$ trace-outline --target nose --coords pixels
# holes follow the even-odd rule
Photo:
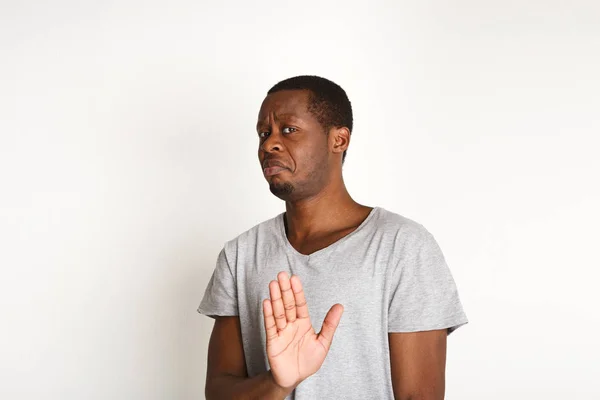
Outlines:
[[[261,143],[260,149],[265,152],[269,153],[283,150],[283,144],[281,140],[281,135],[277,129],[273,129],[267,138]]]

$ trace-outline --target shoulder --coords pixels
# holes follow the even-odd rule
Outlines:
[[[421,224],[414,220],[397,213],[378,206],[377,225],[377,230],[389,235],[393,235],[397,240],[404,241],[418,241],[423,240],[432,234]]]
[[[381,219],[386,222],[380,223],[394,236],[388,240],[393,242],[393,246],[397,271],[403,271],[405,277],[412,276],[420,276],[431,273],[434,276],[446,276],[446,271],[447,267],[443,253],[433,234],[423,225],[411,219],[389,211],[383,210]]]
[[[416,257],[423,253],[436,253],[441,251],[433,234],[422,224],[412,219],[380,207],[377,220],[377,231],[394,250],[394,252],[398,257],[407,258]]]
[[[248,229],[225,243],[224,248],[226,252],[232,252],[241,247],[255,246],[258,243],[267,240],[267,241],[278,233],[280,228],[279,223],[283,213],[281,213],[271,218],[261,222]]]

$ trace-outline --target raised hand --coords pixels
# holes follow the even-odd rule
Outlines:
[[[300,279],[293,274],[290,280],[287,273],[281,272],[277,276],[278,280],[271,281],[269,285],[270,293],[270,299],[263,300],[263,310],[266,333],[266,342],[267,354],[271,369],[271,373],[276,383],[283,388],[293,388],[305,379],[313,374],[321,367],[328,352],[335,332],[344,310],[341,304],[334,304],[326,315],[320,333],[316,334],[309,317],[308,308]]]

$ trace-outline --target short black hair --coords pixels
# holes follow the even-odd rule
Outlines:
[[[351,103],[345,91],[337,84],[325,78],[312,75],[303,75],[286,79],[277,83],[268,91],[267,95],[284,90],[308,90],[310,93],[308,109],[317,119],[327,133],[332,128],[347,127],[351,134],[353,126],[353,117]],[[346,151],[343,152],[342,164],[346,157]]]

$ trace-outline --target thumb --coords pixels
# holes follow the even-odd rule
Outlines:
[[[325,348],[327,351],[330,348],[333,338],[335,332],[341,319],[341,317],[344,311],[344,307],[340,304],[334,304],[328,312],[325,318],[323,323],[322,328],[317,338]]]

